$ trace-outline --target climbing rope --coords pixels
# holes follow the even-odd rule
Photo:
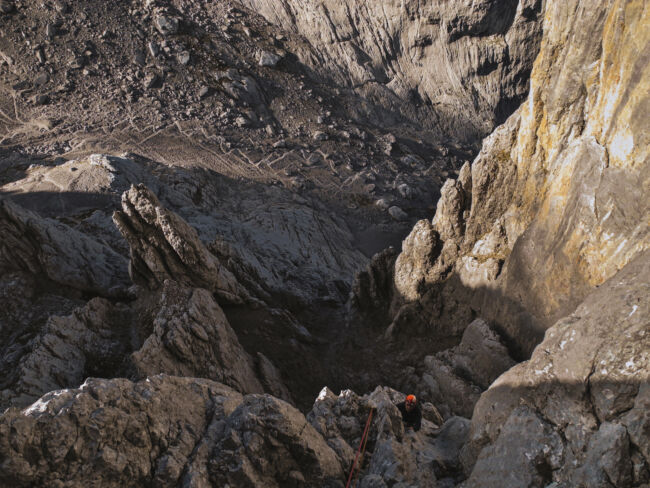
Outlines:
[[[359,461],[360,456],[362,457],[365,452],[367,440],[374,411],[374,409],[371,409],[368,419],[366,423],[362,437],[359,446],[346,484],[346,488],[350,488],[353,475],[357,466],[357,461]],[[360,470],[360,461],[358,467]]]

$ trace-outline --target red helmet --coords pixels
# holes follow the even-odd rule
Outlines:
[[[415,404],[417,400],[415,396],[416,395],[410,394],[406,396],[406,403]]]

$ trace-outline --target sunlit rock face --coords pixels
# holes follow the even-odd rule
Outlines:
[[[270,21],[304,36],[308,43],[298,55],[317,75],[353,89],[365,101],[356,108],[360,115],[380,117],[383,122],[405,118],[458,140],[473,142],[487,134],[516,108],[526,95],[528,77],[539,46],[543,0],[420,1],[346,1],[244,0],[243,3],[265,16]]]
[[[223,384],[203,379],[158,375],[136,383],[123,379],[90,379],[78,388],[50,392],[25,410],[9,409],[0,420],[0,457],[3,461],[0,479],[2,486],[28,487],[35,486],[86,486],[95,484],[108,487],[157,485],[162,486],[250,486],[261,487],[298,486],[298,480],[310,480],[311,486],[339,486],[343,472],[335,453],[299,411],[290,405],[269,395],[243,395]]]
[[[531,359],[505,372],[481,397],[474,411],[470,439],[461,456],[467,473],[466,487],[517,486],[633,486],[648,482],[647,452],[649,360],[647,295],[650,272],[648,252],[650,245],[648,191],[648,131],[640,108],[649,105],[647,56],[650,52],[647,7],[636,1],[602,2],[598,9],[577,2],[549,2],[545,11],[544,40],[531,77],[531,91],[524,105],[484,141],[482,150],[472,165],[469,189],[471,205],[468,215],[462,214],[463,186],[453,181],[443,193],[429,232],[447,239],[432,240],[440,256],[431,262],[430,249],[408,245],[397,259],[396,277],[401,263],[420,271],[413,276],[417,283],[394,281],[395,301],[427,303],[429,293],[452,275],[466,288],[467,300],[480,314],[496,322],[513,352]],[[419,242],[425,224],[419,223],[404,243]],[[444,248],[458,258],[445,266]],[[446,276],[430,271],[443,268]],[[405,257],[424,256],[418,262]]]
[[[545,11],[544,40],[532,73],[530,94],[521,107],[486,139],[472,167],[444,185],[431,227],[420,222],[406,240],[395,269],[395,301],[407,302],[422,300],[430,286],[455,275],[468,290],[468,300],[481,315],[496,322],[519,357],[527,357],[542,339],[545,328],[572,311],[582,299],[650,246],[648,190],[648,136],[643,107],[648,106],[648,28],[648,13],[641,2],[602,2],[598,9],[575,2],[549,2]],[[429,236],[427,245],[422,244],[425,230]]]

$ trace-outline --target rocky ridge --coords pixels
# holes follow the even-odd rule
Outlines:
[[[361,486],[388,486],[395,483],[414,482],[424,485],[434,483],[438,475],[443,482],[451,482],[459,474],[458,451],[468,433],[468,420],[455,417],[440,426],[425,418],[420,433],[406,433],[394,403],[402,395],[388,388],[378,388],[363,398],[348,390],[337,396],[327,389],[322,391],[307,417],[288,404],[268,395],[243,395],[224,385],[207,380],[158,375],[136,383],[121,379],[108,380],[90,379],[78,388],[51,392],[25,410],[10,409],[3,416],[0,428],[4,434],[0,446],[0,457],[4,460],[0,480],[13,486],[51,485],[64,487],[65,483],[99,482],[107,486],[139,486],[152,480],[164,486],[226,484],[238,486],[343,486],[344,471],[354,456],[363,426],[358,419],[365,419],[372,409],[375,413],[367,451],[370,458],[368,468],[359,481]],[[60,435],[51,437],[54,428]],[[439,431],[436,440],[430,435]]]
[[[158,148],[158,157],[83,155],[71,160],[39,159],[30,167],[14,151],[2,156],[0,226],[8,237],[0,246],[0,367],[12,373],[0,382],[0,483],[9,486],[149,486],[343,486],[369,412],[374,419],[356,487],[417,486],[643,487],[650,482],[648,443],[648,209],[643,196],[647,186],[647,132],[638,111],[647,103],[647,10],[641,1],[607,0],[594,8],[575,2],[518,2],[511,19],[498,15],[497,1],[437,6],[442,18],[432,26],[431,51],[450,44],[449,58],[478,49],[480,66],[503,46],[527,31],[535,45],[538,12],[544,11],[544,34],[526,102],[486,140],[475,162],[465,164],[442,186],[435,216],[417,223],[399,251],[390,248],[367,262],[351,214],[324,204],[324,183],[311,193],[256,172],[245,143],[236,157],[223,149],[206,165],[174,163],[171,145]],[[211,58],[190,40],[203,28],[216,52],[225,40],[239,49],[240,62],[224,55],[223,92],[238,110],[226,129],[235,144],[277,131],[269,98],[276,69],[291,87],[296,59],[272,42],[268,24],[242,7],[158,1],[134,4],[128,30],[103,33],[101,49],[88,44],[70,65],[72,80],[87,63],[108,59],[104,50],[123,43],[127,31],[150,43],[133,57],[143,90],[162,90],[158,101],[169,101],[177,70],[204,67]],[[34,49],[39,62],[54,60],[35,86],[58,80],[59,42],[88,20],[101,26],[101,10],[56,1],[35,13],[27,2],[0,2],[0,12],[19,22],[0,32],[3,62],[16,78],[26,73],[20,44],[4,49],[24,19],[48,20]],[[310,38],[308,23],[328,12],[336,35],[352,22],[355,41],[290,40],[288,44],[308,68],[310,56],[342,59],[368,42],[366,22],[382,18],[370,13],[341,16],[340,7],[284,2],[278,5],[295,14],[288,27]],[[317,131],[293,135],[314,181],[340,171],[325,152],[360,127],[319,127],[338,118],[323,114]],[[377,166],[401,163],[416,179],[421,156],[409,155],[404,132],[399,138],[376,129],[366,144],[361,131],[350,154],[378,151]],[[490,83],[503,83],[503,108],[523,94],[517,76],[525,77],[528,52],[470,76],[476,90],[494,94]],[[33,142],[15,125],[31,89],[17,84],[13,118],[2,112],[10,141],[29,152],[50,144],[38,136]],[[405,395],[398,390],[417,393],[425,418],[421,432],[406,433],[395,405]],[[384,99],[374,96],[375,80],[344,94],[384,104],[394,95],[408,118],[411,101],[393,85]],[[506,114],[492,98],[473,108],[487,127]],[[319,96],[363,72],[344,72],[336,59]],[[421,25],[423,11],[404,6],[416,19],[386,21],[400,36]],[[322,389],[310,411],[304,405],[315,396],[314,384],[347,384],[368,394]],[[383,197],[375,207],[397,221],[410,217]],[[55,92],[51,100],[33,97],[33,113],[61,108]],[[391,185],[403,201],[421,198],[408,183]],[[393,78],[408,85],[419,70],[407,66]],[[390,59],[374,52],[370,69],[386,69]],[[383,193],[387,179],[379,168],[374,180]],[[468,136],[468,126],[461,120],[456,138]],[[270,4],[250,0],[247,4],[263,11]],[[377,215],[361,206],[356,219]],[[477,66],[474,59],[454,67],[463,70]],[[151,141],[168,137],[161,125]],[[350,272],[367,264],[351,285]],[[217,13],[225,28],[215,31]],[[96,81],[94,68],[82,75]],[[165,63],[148,66],[149,56]],[[92,105],[89,120],[101,113]],[[439,84],[453,93],[455,84]]]

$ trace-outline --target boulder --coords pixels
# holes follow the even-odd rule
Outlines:
[[[405,301],[412,301],[421,296],[421,288],[425,281],[429,272],[439,253],[439,236],[429,221],[420,219],[416,224],[412,231],[402,243],[402,251],[397,258],[395,265],[394,281],[396,290]]]
[[[306,481],[309,486],[340,487],[344,473],[335,454],[300,412],[286,403],[267,395],[242,395],[222,384],[207,380],[158,375],[136,383],[123,379],[89,379],[77,389],[52,391],[24,410],[12,408],[0,415],[0,457],[3,461],[0,484],[17,487],[78,485],[89,486],[97,484],[108,487],[131,486],[149,486],[152,482],[159,486],[238,486],[265,487],[298,486]]]
[[[278,55],[274,53],[267,51],[262,51],[260,55],[259,62],[258,61],[259,66],[268,67],[275,67],[279,62],[282,58]]]
[[[160,15],[156,16],[154,20],[154,25],[157,30],[164,36],[176,34],[179,29],[179,21],[177,18],[166,15]]]

